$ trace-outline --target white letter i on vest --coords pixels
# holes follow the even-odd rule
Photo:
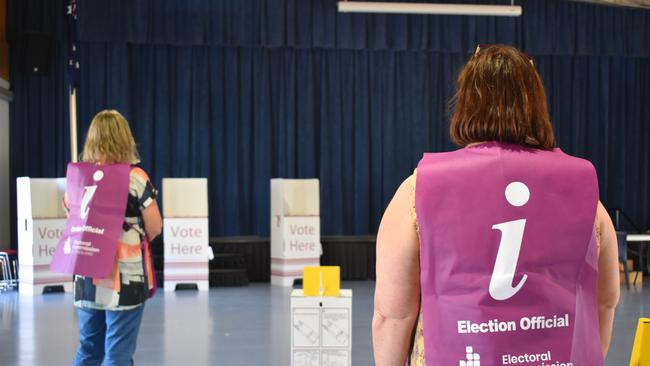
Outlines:
[[[92,186],[85,186],[81,202],[80,215],[83,220],[88,216],[89,210],[89,205],[95,193],[98,186],[94,185]],[[104,176],[103,172],[101,170],[97,170],[93,175],[93,181],[98,182],[102,180]]]
[[[521,219],[493,225],[492,228],[501,231],[501,237],[496,259],[489,287],[490,296],[496,300],[500,301],[509,299],[517,293],[523,286],[526,281],[528,276],[524,274],[520,281],[513,288],[514,276],[521,248],[526,219]],[[520,182],[512,182],[507,187],[505,192],[506,198],[511,205],[518,207],[525,205],[528,201],[530,194],[527,186]]]

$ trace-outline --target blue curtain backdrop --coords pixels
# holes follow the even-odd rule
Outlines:
[[[598,169],[602,199],[607,206],[623,208],[642,228],[650,225],[650,12],[561,1],[523,1],[523,18],[493,18],[446,16],[360,15],[336,14],[335,0],[232,0],[226,1],[124,0],[116,1],[82,0],[78,3],[81,72],[79,96],[79,127],[81,143],[92,115],[104,108],[119,109],[131,123],[145,168],[158,186],[162,177],[209,177],[211,235],[269,235],[269,179],[273,177],[320,178],[323,234],[366,234],[376,232],[382,212],[400,182],[412,172],[423,152],[454,149],[447,136],[448,108],[456,74],[477,43],[506,43],[516,45],[532,55],[545,83],[559,146],[566,152],[590,159]],[[11,112],[11,176],[51,177],[64,175],[69,152],[64,0],[9,0],[8,33],[11,44],[11,84],[14,94]],[[26,30],[48,32],[57,42],[48,76],[30,76],[21,71],[23,48],[19,35]]]

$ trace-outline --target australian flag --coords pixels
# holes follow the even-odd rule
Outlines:
[[[80,70],[77,34],[77,0],[70,0],[67,6],[68,30],[68,79],[71,90],[78,89],[80,77]]]

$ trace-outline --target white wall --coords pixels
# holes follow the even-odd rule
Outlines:
[[[0,78],[0,249],[9,248],[11,239],[10,226],[11,219],[10,200],[10,184],[9,155],[10,151],[9,146],[10,141],[9,136],[9,103],[11,99],[11,94],[9,91],[9,84],[4,80]]]

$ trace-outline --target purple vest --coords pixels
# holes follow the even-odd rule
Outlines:
[[[67,183],[66,190],[68,197],[69,214],[65,230],[58,244],[49,269],[54,272],[65,273],[101,278],[105,278],[110,275],[115,263],[115,258],[122,229],[129,191],[130,166],[126,164],[98,165],[86,163],[69,163],[67,170]]]
[[[565,154],[558,149],[548,151],[492,142],[447,153],[425,154],[418,166],[415,202],[421,242],[421,295],[426,364],[432,366],[517,365],[521,366],[566,364],[597,366],[604,365],[600,344],[597,305],[597,279],[598,249],[594,229],[598,192],[595,170],[589,162]]]

